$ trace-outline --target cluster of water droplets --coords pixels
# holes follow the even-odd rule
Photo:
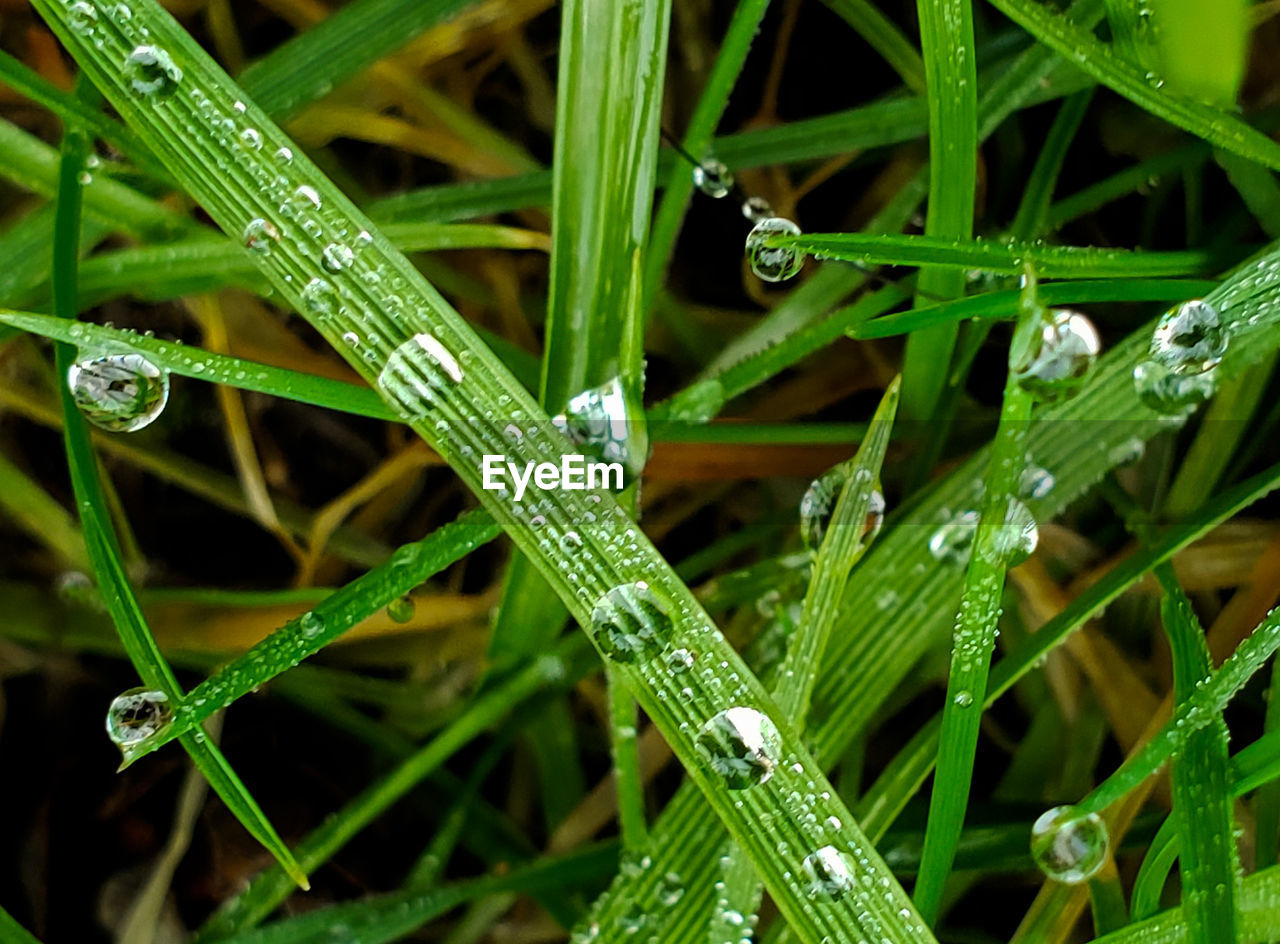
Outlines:
[[[164,692],[138,687],[126,691],[116,697],[110,704],[106,718],[106,730],[112,742],[122,749],[130,748],[159,735],[171,725],[174,717],[172,706]]]
[[[1133,374],[1135,389],[1141,401],[1155,411],[1168,415],[1179,415],[1195,408],[1212,396],[1216,388],[1216,368],[1228,349],[1229,331],[1215,308],[1204,300],[1191,300],[1174,307],[1161,317],[1152,335],[1146,358],[1135,366]]]
[[[1055,402],[1074,396],[1083,384],[1101,349],[1100,338],[1092,322],[1083,314],[1063,309],[1046,311],[1043,323],[1025,362],[1015,367],[1015,377],[1020,387],[1042,402]]]
[[[1048,810],[1033,823],[1031,838],[1031,850],[1034,861],[1044,874],[1054,880],[1068,884],[1079,884],[1096,875],[1106,863],[1110,844],[1108,831],[1105,823],[1097,813],[1081,813],[1070,806],[1061,806]]]
[[[816,555],[824,539],[840,496],[850,477],[848,466],[840,465],[830,470],[812,482],[802,497],[799,508],[802,538],[807,548]],[[882,492],[878,487],[871,492],[863,525],[862,541],[868,542],[874,539],[882,527],[886,510],[886,502]],[[855,474],[860,476],[864,481],[870,477],[870,472],[860,468]]]
[[[73,400],[86,419],[103,429],[115,432],[133,432],[148,426],[161,415],[169,398],[169,374],[140,353],[126,352],[81,356],[68,368],[66,380]]]

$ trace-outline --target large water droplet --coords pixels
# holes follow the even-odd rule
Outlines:
[[[1177,373],[1155,360],[1147,360],[1136,365],[1133,372],[1135,390],[1141,402],[1151,409],[1166,415],[1176,415],[1198,407],[1212,396],[1216,389],[1215,372],[1211,370],[1203,373]]]
[[[672,621],[667,609],[644,581],[616,587],[607,592],[594,606],[591,616],[591,627],[601,649],[609,656],[618,662],[634,662],[642,653],[660,650],[670,638]]]
[[[1031,851],[1036,864],[1049,878],[1068,884],[1079,884],[1096,875],[1106,862],[1109,849],[1109,837],[1105,822],[1096,813],[1080,814],[1071,806],[1060,806],[1049,810],[1036,820],[1032,828]]]
[[[697,745],[707,758],[713,771],[721,777],[729,789],[743,789],[766,782],[772,775],[780,761],[781,751],[781,737],[773,722],[765,715],[750,707],[732,707],[716,714],[706,723],[697,738]]]
[[[84,0],[78,0],[68,8],[67,19],[68,24],[72,31],[82,35],[87,35],[92,33],[98,21],[98,15],[95,7]]]
[[[811,896],[839,900],[854,888],[854,875],[849,859],[842,851],[828,844],[805,856],[802,864],[808,883],[808,891]]]
[[[246,225],[243,234],[243,240],[245,247],[256,254],[265,255],[269,254],[274,246],[279,241],[280,235],[278,228],[272,222],[259,218],[255,218]]]
[[[800,504],[801,535],[807,548],[815,554],[820,548],[848,476],[848,469],[843,466],[837,466],[813,481],[802,497]],[[883,523],[886,507],[884,496],[878,488],[871,492],[864,524],[863,541],[870,541],[877,535]]]
[[[170,94],[182,79],[183,73],[164,49],[151,45],[142,45],[135,48],[126,59],[124,66],[124,74],[135,91],[146,96],[160,98]]]
[[[1039,534],[1037,522],[1031,512],[1020,500],[1010,498],[1004,520],[994,535],[992,547],[996,563],[1011,567],[1021,564],[1029,558],[1037,546]]]
[[[1029,464],[1024,468],[1019,481],[1019,494],[1022,498],[1036,500],[1044,499],[1051,493],[1056,483],[1055,478],[1048,470],[1033,464]]]
[[[717,199],[722,198],[729,193],[733,185],[734,179],[732,174],[724,163],[714,158],[708,158],[692,170],[692,178],[695,185],[702,193]]]
[[[1161,317],[1154,331],[1150,346],[1150,358],[1177,375],[1199,374],[1210,370],[1220,362],[1228,347],[1229,336],[1216,309],[1202,300],[1191,300],[1172,308]]]
[[[454,356],[431,334],[419,333],[398,346],[388,358],[379,375],[378,386],[395,400],[402,414],[407,417],[423,415],[438,393],[462,380],[463,372]]]
[[[569,399],[563,412],[552,418],[552,424],[574,443],[608,462],[618,462],[624,465],[629,475],[638,475],[647,459],[647,436],[642,413],[632,405],[620,378],[614,377],[599,386],[583,391]]]
[[[312,278],[301,292],[303,304],[308,312],[322,319],[331,317],[338,311],[339,305],[338,293],[332,284],[322,278]]]
[[[765,281],[777,282],[792,278],[800,271],[804,262],[804,255],[800,250],[788,247],[769,247],[764,244],[768,238],[777,235],[788,235],[797,236],[801,234],[800,228],[790,220],[778,217],[768,217],[757,222],[746,238],[746,251],[751,268],[757,277]]]
[[[949,560],[962,564],[966,563],[970,555],[979,520],[979,513],[969,509],[939,527],[930,538],[928,547],[931,554],[936,560]]]
[[[164,731],[173,721],[173,709],[164,692],[138,687],[126,691],[115,698],[109,706],[106,719],[106,730],[113,743],[122,748],[133,746],[149,739]]]
[[[74,401],[87,420],[104,429],[116,432],[133,432],[146,427],[159,417],[167,402],[169,394],[169,374],[139,353],[124,353],[79,359],[68,368],[67,381]]]
[[[1083,315],[1068,310],[1056,309],[1051,311],[1042,329],[1038,348],[1032,354],[1029,362],[1017,372],[1017,381],[1024,390],[1043,401],[1053,401],[1069,398],[1079,390],[1101,348],[1100,339],[1091,321]]]

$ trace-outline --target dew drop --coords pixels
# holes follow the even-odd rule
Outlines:
[[[259,255],[268,255],[281,236],[278,229],[272,222],[259,218],[255,218],[246,225],[243,234],[243,242],[246,248]]]
[[[319,614],[314,611],[307,611],[300,616],[299,621],[299,628],[304,639],[313,639],[322,633],[325,627],[323,619]]]
[[[115,432],[133,432],[148,426],[160,416],[167,402],[169,394],[169,374],[139,353],[125,353],[79,359],[68,368],[67,382],[74,401],[86,419],[103,429]]]
[[[239,139],[242,145],[252,150],[257,150],[261,149],[263,141],[261,133],[256,128],[245,128],[240,132]]]
[[[1097,813],[1079,814],[1071,806],[1060,806],[1049,810],[1037,819],[1032,828],[1031,851],[1037,866],[1051,879],[1068,884],[1079,884],[1096,875],[1106,862],[1109,849],[1109,835],[1104,821]]]
[[[322,266],[331,273],[337,273],[351,266],[354,261],[354,253],[349,247],[334,242],[325,247],[322,253]]]
[[[812,897],[839,900],[854,888],[854,877],[852,868],[847,856],[834,846],[826,845],[805,856],[802,865],[808,884],[808,892]]]
[[[411,596],[405,595],[394,600],[387,604],[386,613],[393,622],[404,624],[411,621],[415,612],[415,602]]]
[[[639,474],[647,457],[648,448],[644,422],[638,406],[633,406],[619,377],[613,377],[600,386],[583,391],[570,398],[563,412],[552,418],[552,424],[573,442],[608,462],[620,462],[632,477]]]
[[[614,587],[603,595],[593,608],[591,616],[591,628],[600,648],[615,661],[627,663],[636,661],[642,653],[660,650],[670,637],[673,624],[668,610],[644,581]]]
[[[1034,500],[1039,500],[1049,497],[1056,483],[1054,476],[1046,469],[1034,464],[1028,464],[1022,472],[1019,482],[1019,493],[1022,498]]]
[[[98,21],[98,15],[95,7],[84,0],[78,0],[68,8],[67,21],[70,29],[78,34],[85,35],[92,33]]]
[[[774,216],[773,208],[763,197],[753,196],[746,199],[742,205],[742,212],[744,217],[754,224]]]
[[[160,98],[170,95],[182,79],[183,74],[180,68],[176,66],[167,51],[152,45],[140,45],[133,50],[126,59],[124,66],[124,73],[134,91],[146,96]]]
[[[314,188],[308,185],[301,185],[296,188],[280,208],[280,213],[288,218],[292,218],[320,208],[322,202],[320,196]],[[292,157],[290,153],[289,157],[290,161]]]
[[[1039,535],[1037,522],[1027,507],[1018,499],[1009,499],[1004,520],[995,533],[991,547],[996,559],[992,562],[1011,567],[1016,566],[1029,558],[1037,546]]]
[[[780,282],[794,277],[804,265],[804,254],[798,249],[787,247],[767,247],[764,242],[770,237],[780,235],[797,236],[801,234],[800,228],[790,220],[778,217],[768,217],[757,222],[748,235],[746,241],[746,253],[752,270],[758,278],[770,282]]]
[[[1038,349],[1032,354],[1029,362],[1017,372],[1016,377],[1020,386],[1041,401],[1050,402],[1069,398],[1079,391],[1101,348],[1101,343],[1095,327],[1086,316],[1060,308],[1051,311],[1041,333]]]
[[[409,417],[423,414],[439,392],[462,380],[463,372],[456,359],[434,336],[426,333],[419,333],[398,346],[388,358],[378,377],[378,386],[395,400],[404,416]]]
[[[337,292],[332,284],[323,279],[313,277],[302,290],[302,299],[304,306],[308,312],[320,318],[325,318],[333,316],[339,308],[339,300]]]
[[[958,708],[967,708],[973,705],[973,694],[965,689],[956,693],[953,698],[953,702]]]
[[[714,158],[708,158],[699,165],[694,167],[692,174],[693,183],[703,194],[716,199],[724,198],[731,190],[734,180],[732,173],[724,163]]]
[[[1228,347],[1229,336],[1216,309],[1203,300],[1191,300],[1172,308],[1161,317],[1153,333],[1149,351],[1151,359],[1177,375],[1201,374],[1211,370],[1221,361]]]
[[[948,560],[963,564],[968,561],[979,520],[979,513],[971,510],[962,513],[938,528],[930,538],[928,547],[931,555],[937,560]]]
[[[275,158],[281,162],[287,164],[292,162],[294,156],[292,150],[287,147],[280,147],[275,153]]]
[[[697,745],[709,762],[711,769],[722,778],[729,789],[738,790],[761,784],[769,780],[781,759],[781,737],[774,724],[767,716],[752,708],[739,706],[723,710],[712,717],[703,727],[697,738]]]
[[[812,482],[802,497],[799,508],[802,539],[809,550],[815,554],[820,548],[829,526],[841,493],[848,478],[848,468],[842,465],[830,470]],[[862,541],[867,542],[874,539],[882,527],[886,509],[883,493],[877,488],[871,492],[864,521]]]
[[[1141,402],[1152,410],[1167,415],[1178,415],[1194,409],[1212,397],[1216,389],[1215,371],[1211,370],[1201,373],[1178,373],[1157,360],[1146,360],[1135,366],[1133,373],[1135,390]]]
[[[173,722],[173,709],[165,692],[138,687],[126,691],[116,697],[110,704],[106,719],[106,730],[113,743],[122,748],[131,747],[162,733]]]

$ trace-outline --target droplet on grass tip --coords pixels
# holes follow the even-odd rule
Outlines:
[[[709,762],[711,769],[722,778],[729,790],[740,790],[764,783],[770,779],[779,763],[781,755],[781,737],[775,725],[767,716],[750,707],[732,707],[716,714],[705,724],[697,738],[697,745]]]
[[[673,624],[668,610],[644,581],[616,586],[602,596],[593,608],[591,616],[591,629],[602,650],[615,661],[627,663],[634,662],[644,654],[658,652],[670,637]]]
[[[160,416],[168,400],[169,392],[169,374],[139,353],[124,353],[80,358],[68,368],[67,381],[73,400],[86,419],[103,429],[115,432],[133,432],[148,426]]]
[[[1080,814],[1072,806],[1060,806],[1049,810],[1036,820],[1032,828],[1031,851],[1037,865],[1049,878],[1068,884],[1079,884],[1096,875],[1105,864],[1109,850],[1109,837],[1105,821],[1096,813]]]
[[[136,745],[162,733],[173,722],[173,709],[165,692],[138,687],[126,691],[116,697],[110,704],[106,719],[106,730],[112,742],[122,749]]]
[[[746,250],[751,269],[758,278],[771,282],[780,282],[794,277],[803,266],[805,257],[802,251],[789,247],[772,247],[765,245],[766,240],[777,235],[800,236],[802,231],[794,222],[780,217],[768,217],[757,222],[748,235],[746,241]]]

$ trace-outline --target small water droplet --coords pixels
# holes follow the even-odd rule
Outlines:
[[[994,563],[1012,567],[1025,562],[1036,549],[1039,535],[1037,522],[1027,507],[1019,500],[1010,498],[1004,520],[995,533],[991,549],[995,556]]]
[[[332,273],[337,273],[349,267],[354,261],[354,254],[350,247],[337,243],[333,243],[325,247],[322,253],[322,264],[326,270]]]
[[[710,197],[717,199],[722,198],[729,193],[733,185],[734,179],[732,174],[724,163],[714,158],[708,158],[699,165],[694,167],[692,174],[693,183],[701,192]]]
[[[241,144],[253,150],[258,150],[262,147],[263,139],[260,131],[254,128],[245,128],[240,132],[239,139]]]
[[[304,639],[313,639],[324,631],[324,622],[322,617],[314,611],[307,611],[300,616],[299,621],[299,628]]]
[[[1041,332],[1038,348],[1032,352],[1029,362],[1017,372],[1017,381],[1023,389],[1042,401],[1049,402],[1065,399],[1075,395],[1083,384],[1101,348],[1100,339],[1091,321],[1083,315],[1068,310],[1056,309],[1050,312]]]
[[[456,359],[433,335],[420,333],[398,346],[388,358],[378,377],[378,386],[395,400],[404,416],[409,417],[423,414],[439,392],[462,380],[463,372]]]
[[[800,250],[787,247],[767,247],[764,242],[770,237],[780,235],[800,236],[801,229],[790,220],[778,217],[768,217],[757,222],[748,235],[746,241],[746,253],[752,270],[758,278],[770,282],[780,282],[794,277],[804,265],[804,255]]]
[[[742,212],[744,217],[754,224],[775,216],[771,203],[761,197],[753,196],[746,199],[742,205]]]
[[[313,277],[302,290],[302,301],[307,311],[321,319],[331,317],[338,311],[339,305],[338,295],[332,284],[323,279]]]
[[[287,147],[280,147],[275,153],[275,157],[281,162],[287,164],[292,162],[294,156],[292,150]]]
[[[1097,813],[1080,814],[1071,806],[1060,806],[1049,810],[1038,818],[1032,828],[1031,851],[1036,864],[1049,878],[1068,884],[1079,884],[1096,875],[1106,862],[1109,850],[1109,836],[1105,823]]]
[[[826,845],[805,856],[802,866],[808,881],[808,891],[811,896],[839,900],[854,888],[854,877],[852,867],[847,856],[834,846]]]
[[[111,701],[106,718],[106,730],[113,743],[122,748],[131,747],[160,734],[173,722],[173,709],[165,692],[138,687],[124,692]]]
[[[274,245],[279,241],[280,235],[278,228],[272,222],[259,218],[255,218],[246,225],[243,234],[243,242],[246,248],[257,254],[266,255],[270,253]]]
[[[309,185],[301,185],[296,188],[280,208],[281,214],[288,218],[294,218],[301,214],[305,214],[321,207],[322,201],[317,191]]]
[[[781,760],[781,737],[773,722],[765,715],[751,707],[732,707],[716,714],[705,724],[697,738],[697,745],[709,762],[712,770],[722,778],[730,790],[745,789],[768,781]]]
[[[929,539],[929,551],[936,560],[949,560],[962,564],[966,563],[971,551],[979,520],[979,514],[975,511],[970,510],[962,513],[938,528]]]
[[[969,708],[973,703],[973,698],[972,693],[966,690],[963,690],[956,693],[953,699],[953,703],[958,707],[963,708]]]
[[[124,74],[133,90],[145,96],[161,98],[171,94],[183,77],[181,69],[175,65],[170,56],[165,50],[153,45],[140,45],[133,50],[126,59],[124,66]]]
[[[397,623],[403,624],[411,621],[415,612],[415,602],[411,596],[405,595],[394,600],[387,604],[386,613],[391,620]]]
[[[167,402],[169,394],[169,374],[138,353],[124,353],[79,359],[68,368],[67,381],[74,401],[86,419],[103,429],[116,432],[133,432],[148,426],[160,416]]]
[[[1034,500],[1039,500],[1049,497],[1056,483],[1054,476],[1046,469],[1034,464],[1029,464],[1024,468],[1019,481],[1019,493],[1022,498]]]

